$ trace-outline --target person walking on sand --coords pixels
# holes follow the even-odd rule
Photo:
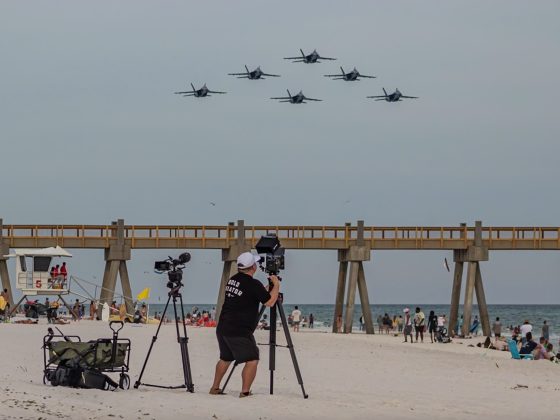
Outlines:
[[[546,342],[548,342],[550,337],[549,332],[549,325],[548,325],[546,320],[544,320],[543,323],[541,336],[545,338]]]
[[[501,337],[502,327],[501,322],[499,317],[497,317],[492,327],[493,332],[496,339]]]
[[[416,342],[418,342],[418,337],[420,334],[421,342],[422,344],[423,342],[423,335],[425,323],[425,316],[420,307],[416,307],[416,312],[414,318],[415,333],[416,337]]]
[[[295,332],[299,332],[301,320],[302,313],[301,312],[298,308],[298,306],[295,306],[294,309],[291,314],[292,318],[293,331]]]
[[[430,335],[431,342],[433,343],[434,341],[434,334],[436,333],[438,322],[438,317],[436,316],[434,311],[432,310],[429,315],[428,320],[428,331]]]
[[[309,328],[314,328],[314,317],[312,313],[310,313],[309,318]]]
[[[404,320],[404,342],[408,342],[407,341],[408,336],[410,336],[410,343],[413,343],[412,328],[412,321],[409,308],[405,308],[403,311],[405,315]]]
[[[228,281],[224,291],[224,301],[216,332],[220,356],[215,368],[214,380],[209,393],[213,395],[223,394],[220,384],[232,361],[238,364],[245,364],[242,373],[242,388],[239,398],[251,396],[251,386],[256,376],[259,359],[259,351],[253,334],[259,322],[259,305],[264,304],[267,308],[275,305],[279,296],[280,280],[274,274],[268,277],[270,284],[268,291],[261,282],[253,277],[257,270],[257,263],[261,260],[260,256],[254,255],[250,252],[245,252],[238,256],[237,261],[238,273],[231,277]],[[275,324],[270,328],[276,328]]]

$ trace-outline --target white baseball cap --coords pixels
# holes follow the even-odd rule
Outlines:
[[[410,310],[408,307],[404,309],[403,312],[406,313],[410,312]]]
[[[261,256],[255,255],[250,252],[245,252],[238,256],[237,260],[237,264],[238,268],[245,269],[252,267],[252,266],[257,263],[261,260]]]

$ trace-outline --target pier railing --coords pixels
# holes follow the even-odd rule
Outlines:
[[[199,249],[224,249],[237,241],[238,229],[234,225],[124,225],[125,242],[133,249],[178,249],[182,248]],[[464,249],[473,243],[475,228],[471,226],[466,227],[400,226],[391,227],[371,226],[364,226],[363,235],[364,244],[374,250],[443,250]],[[11,248],[29,248],[55,246],[70,248],[108,248],[117,235],[117,225],[3,225],[1,235]],[[262,234],[275,233],[287,249],[344,249],[356,243],[358,239],[358,226],[244,226],[245,242],[253,247]],[[484,226],[482,230],[483,245],[492,250],[560,250],[560,227],[490,227]]]

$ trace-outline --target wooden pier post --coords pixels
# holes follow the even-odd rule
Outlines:
[[[483,285],[480,267],[480,263],[476,262],[475,288],[477,302],[479,310],[481,321],[483,333],[487,337],[491,336],[490,322],[489,317]]]

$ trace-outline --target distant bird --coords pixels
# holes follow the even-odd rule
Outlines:
[[[208,203],[212,206],[216,206],[216,204],[217,203],[213,202]]]
[[[349,199],[347,200],[343,203],[348,204],[352,201]]]
[[[450,271],[449,265],[448,263],[447,258],[444,258],[444,266],[449,273]]]

